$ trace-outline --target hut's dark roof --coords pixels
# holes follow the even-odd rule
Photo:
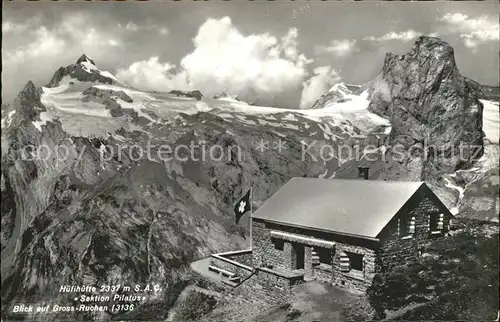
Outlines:
[[[252,217],[282,224],[329,231],[352,235],[375,238],[387,224],[419,189],[425,183],[421,182],[387,181],[343,179],[293,178],[269,199],[254,213]]]

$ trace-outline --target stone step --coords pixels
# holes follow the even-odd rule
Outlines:
[[[222,279],[222,283],[230,286],[235,287],[239,285],[239,283],[233,282],[229,280],[224,279],[223,281]]]
[[[219,273],[224,276],[230,278],[236,276],[236,274],[225,270],[215,266],[211,265],[207,268],[211,271],[213,271]]]
[[[229,281],[236,283],[240,283],[241,281],[241,277],[236,275],[236,276],[228,278],[228,282]]]
[[[316,280],[316,277],[312,276],[304,276],[304,282],[308,282]]]

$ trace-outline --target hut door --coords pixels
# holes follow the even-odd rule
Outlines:
[[[303,269],[304,267],[304,258],[305,256],[304,245],[299,244],[295,244],[294,246],[296,262],[295,268],[298,269]]]

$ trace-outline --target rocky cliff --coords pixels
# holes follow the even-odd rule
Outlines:
[[[419,37],[410,52],[404,55],[387,54],[381,72],[372,84],[372,98],[369,109],[375,113],[391,120],[392,128],[389,144],[393,146],[399,144],[406,153],[399,161],[394,153],[390,154],[384,169],[384,178],[402,180],[424,180],[433,182],[444,173],[450,173],[471,164],[482,156],[483,144],[482,119],[483,107],[476,92],[467,79],[460,74],[456,65],[453,47],[437,38],[427,37]],[[414,153],[409,149],[416,148]]]

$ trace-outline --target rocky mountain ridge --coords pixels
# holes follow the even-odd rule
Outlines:
[[[74,79],[83,82],[97,82],[105,84],[116,84],[120,82],[110,73],[106,71],[102,71],[98,69],[95,65],[94,61],[86,55],[84,53],[74,64],[64,67],[60,67],[55,73],[50,81],[45,87],[55,87],[59,86],[61,81],[65,76],[69,76]]]
[[[400,164],[388,163],[384,171],[388,179],[432,180],[444,173],[449,173],[468,166],[481,157],[483,152],[483,134],[482,130],[483,114],[483,105],[479,100],[478,94],[470,85],[467,79],[460,74],[455,62],[453,48],[439,39],[430,37],[419,37],[409,53],[404,55],[387,54],[382,70],[376,81],[381,84],[374,88],[369,109],[382,117],[390,118],[392,126],[391,143],[401,143],[407,148],[413,145],[425,143],[429,146],[425,152],[434,153],[433,158],[429,162],[413,157],[403,160],[403,164],[413,163],[412,170],[402,177]],[[462,150],[461,160],[457,157],[459,145],[468,146]],[[383,99],[388,93],[391,98],[389,102]]]

